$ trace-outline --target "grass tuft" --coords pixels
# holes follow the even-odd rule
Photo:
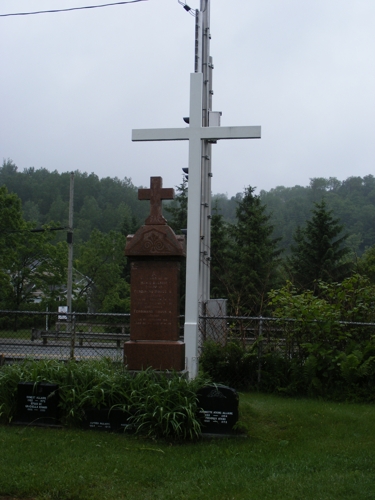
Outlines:
[[[131,374],[121,366],[116,366],[109,360],[64,363],[52,360],[44,361],[27,360],[23,363],[4,366],[0,371],[0,417],[4,423],[11,421],[17,411],[16,404],[17,386],[19,382],[44,382],[58,384],[60,401],[59,408],[62,422],[69,426],[79,426],[85,416],[85,410],[93,408],[121,409],[126,413],[131,415],[129,423],[134,432],[150,437],[163,437],[169,439],[195,439],[200,436],[200,424],[197,418],[197,389],[206,382],[201,378],[190,382],[176,373],[160,375],[151,370],[146,370],[136,375]]]

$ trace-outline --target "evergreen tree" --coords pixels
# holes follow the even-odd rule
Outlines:
[[[230,281],[228,274],[231,268],[231,251],[229,233],[229,225],[224,221],[224,217],[219,210],[217,202],[213,206],[211,225],[211,263],[210,268],[211,284],[211,298],[226,298],[228,295],[228,284]]]
[[[236,209],[236,222],[232,227],[230,232],[233,250],[231,268],[232,282],[229,299],[232,313],[258,315],[263,313],[266,295],[275,283],[281,250],[278,249],[279,238],[273,238],[273,226],[270,222],[271,216],[266,214],[266,206],[262,204],[260,197],[254,194],[255,188],[249,186],[245,191],[243,196]]]
[[[183,229],[187,229],[188,196],[188,185],[187,178],[183,174],[183,182],[178,186],[176,186],[176,191],[177,193],[174,200],[165,206],[165,211],[172,216],[170,217],[166,216],[167,222],[176,234],[181,235]],[[186,278],[186,260],[183,260],[181,264],[180,277],[180,314],[184,314],[185,310],[185,300]]]
[[[350,250],[345,244],[349,234],[342,235],[343,228],[338,219],[333,218],[332,211],[327,209],[325,201],[323,200],[319,203],[315,203],[311,220],[307,221],[305,228],[298,228],[294,237],[296,243],[292,247],[292,256],[287,260],[287,264],[292,276],[295,285],[301,288],[309,288],[316,291],[317,287],[317,281],[320,280],[327,282],[340,282],[350,274],[351,265],[346,258]]]
[[[181,230],[187,228],[188,193],[187,180],[184,176],[181,185],[175,187],[177,192],[174,200],[164,208],[170,215],[171,213],[171,218],[167,221],[169,226],[174,230],[176,234],[181,234]]]

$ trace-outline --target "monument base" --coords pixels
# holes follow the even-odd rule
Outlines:
[[[156,370],[164,371],[166,370],[183,371],[185,368],[185,343],[177,341],[175,342],[153,341],[129,341],[124,344],[124,362],[128,370],[142,370],[150,367]]]

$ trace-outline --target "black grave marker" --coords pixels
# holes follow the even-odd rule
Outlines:
[[[57,384],[26,382],[21,382],[18,384],[17,399],[17,409],[16,416],[13,423],[18,424],[27,424],[49,426],[59,425],[58,405],[59,401],[58,386]]]
[[[199,415],[201,426],[202,434],[229,434],[233,432],[233,428],[238,420],[238,413],[239,397],[237,392],[232,388],[221,385],[205,386],[199,390],[197,394],[198,398]]]
[[[84,426],[89,429],[93,429],[102,431],[119,432],[130,431],[132,427],[129,423],[130,414],[118,409],[87,409],[85,412],[85,419]]]

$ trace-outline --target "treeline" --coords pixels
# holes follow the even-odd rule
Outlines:
[[[308,187],[299,186],[289,187],[279,186],[269,191],[262,190],[259,195],[273,226],[273,238],[280,238],[280,247],[289,255],[295,231],[308,220],[315,203],[324,199],[328,209],[332,210],[349,235],[348,243],[353,252],[359,256],[369,247],[375,244],[375,178],[372,174],[364,177],[350,177],[343,181],[333,178],[312,178]],[[137,189],[126,176],[123,180],[108,177],[100,179],[93,173],[89,174],[75,171],[74,217],[75,237],[76,242],[88,240],[94,228],[106,233],[112,230],[119,231],[126,235],[135,231],[143,222],[148,213],[148,204],[138,200]],[[35,222],[38,226],[52,222],[67,225],[69,200],[69,173],[50,172],[44,168],[36,169],[32,167],[19,171],[17,167],[11,160],[6,160],[0,168],[0,186],[5,185],[9,191],[18,195],[22,202],[24,220]],[[231,197],[224,194],[213,194],[213,205],[222,215],[225,222],[234,223],[236,219],[236,208],[243,198],[244,192]]]
[[[334,179],[312,179],[309,186],[280,187],[255,195],[255,188],[249,186],[230,199],[225,195],[213,195],[211,252],[211,297],[228,298],[229,314],[270,314],[269,291],[282,289],[289,280],[297,291],[309,290],[318,295],[321,282],[340,282],[358,271],[375,282],[375,178],[370,175],[363,178],[351,177],[345,181]],[[38,291],[43,290],[40,296],[47,297],[47,288],[55,301],[64,296],[66,253],[66,231],[35,233],[34,228],[68,226],[68,218],[70,174],[30,168],[20,172],[12,160],[7,160],[0,169],[1,207],[0,256],[3,306],[19,309],[23,304],[31,302]],[[123,254],[126,236],[136,231],[149,214],[149,204],[138,200],[137,189],[128,178],[100,178],[77,171],[75,175],[74,198],[74,267],[76,274],[75,308],[107,312],[129,310],[129,266]],[[186,227],[187,207],[187,183],[185,179],[176,190],[176,200],[165,204],[166,218],[176,232]]]
[[[315,203],[324,199],[328,209],[332,210],[349,235],[348,245],[358,255],[362,255],[365,249],[375,244],[375,177],[371,174],[362,178],[354,176],[342,181],[332,177],[327,179],[323,178],[312,178],[309,185],[305,187],[301,186],[287,187],[279,186],[269,191],[260,190],[260,199],[266,207],[266,211],[271,217],[271,222],[274,227],[274,238],[281,238],[280,243],[281,247],[288,254],[293,243],[293,237],[298,226],[303,226],[310,216]],[[236,207],[243,197],[243,193],[239,193],[230,198],[223,194],[213,195],[213,202],[217,204],[225,220],[232,223],[235,221]]]
[[[111,231],[119,231],[126,235],[134,232],[143,222],[149,211],[147,204],[138,200],[137,189],[126,176],[123,180],[108,177],[100,179],[94,173],[88,174],[76,170],[74,178],[74,236],[77,243],[88,241],[94,229],[107,233]],[[25,169],[21,172],[11,160],[6,160],[0,169],[0,186],[5,185],[10,193],[15,193],[21,199],[23,216],[26,221],[32,222],[39,226],[53,222],[58,225],[68,226],[68,218],[70,182],[70,173],[49,172],[46,168],[36,169],[32,167]]]

